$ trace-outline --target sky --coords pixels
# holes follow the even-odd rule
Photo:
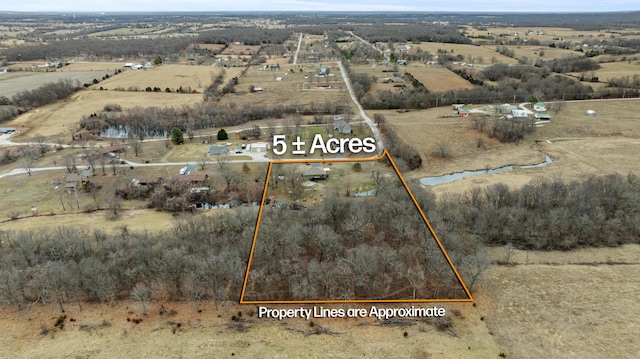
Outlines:
[[[514,1],[510,0],[462,0],[454,1],[432,0],[407,0],[403,1],[375,0],[270,0],[263,1],[253,0],[126,0],[90,0],[82,1],[72,0],[62,1],[40,0],[28,0],[26,1],[13,1],[0,6],[0,11],[39,11],[84,12],[177,11],[450,11],[481,12],[588,12],[640,10],[640,2],[636,0],[561,0]]]

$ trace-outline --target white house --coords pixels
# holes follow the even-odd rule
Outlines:
[[[545,104],[541,102],[538,102],[533,105],[533,109],[538,112],[542,112],[547,110]]]

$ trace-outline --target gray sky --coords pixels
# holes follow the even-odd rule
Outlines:
[[[545,12],[582,12],[640,10],[640,3],[636,0],[609,0],[605,1],[581,0],[548,0],[526,1],[492,0],[460,0],[456,1],[430,0],[408,0],[403,1],[377,0],[271,0],[264,1],[250,0],[233,0],[229,1],[211,0],[97,0],[77,1],[27,0],[6,2],[0,7],[0,11],[49,11],[72,12],[97,11],[101,12],[144,11],[303,11],[459,11],[522,12],[526,11]]]

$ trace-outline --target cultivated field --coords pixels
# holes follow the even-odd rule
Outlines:
[[[181,94],[167,93],[112,91],[84,90],[61,101],[28,112],[11,121],[5,123],[4,126],[17,128],[22,134],[11,138],[15,140],[26,140],[41,136],[51,139],[62,138],[65,143],[71,138],[71,130],[77,129],[80,120],[83,115],[88,116],[93,113],[100,111],[108,104],[119,104],[124,109],[138,106],[145,107],[156,106],[160,107],[179,106],[202,102],[202,94]]]
[[[59,71],[53,72],[16,72],[0,73],[0,96],[10,97],[21,91],[29,91],[41,86],[46,83],[55,82],[68,79],[74,81],[79,81],[79,84],[90,83],[95,79],[99,80],[106,75],[112,75],[113,71],[67,71],[63,72]]]
[[[120,89],[128,90],[133,87],[143,91],[148,87],[152,88],[157,87],[164,91],[169,87],[173,92],[180,87],[184,89],[189,88],[201,93],[205,87],[211,84],[215,76],[220,73],[221,69],[216,67],[206,66],[195,66],[166,64],[148,69],[132,70],[127,70],[117,76],[115,76],[100,83],[99,86],[109,90]]]

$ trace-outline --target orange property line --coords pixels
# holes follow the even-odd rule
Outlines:
[[[356,159],[323,159],[319,160],[315,159],[305,160],[279,160],[271,161],[269,165],[256,225],[243,285],[239,304],[325,304],[356,303],[424,303],[447,302],[471,302],[475,301],[451,260],[431,225],[408,186],[392,158],[385,148],[383,152],[379,157]],[[397,174],[431,233],[463,288],[468,297],[467,299],[424,299],[402,300],[357,299],[353,300],[292,300],[284,301],[280,300],[270,301],[247,301],[244,299],[250,270],[254,252],[268,187],[269,180],[273,164],[294,163],[308,163],[317,162],[321,163],[330,162],[347,162],[370,161],[378,161],[386,156]]]

